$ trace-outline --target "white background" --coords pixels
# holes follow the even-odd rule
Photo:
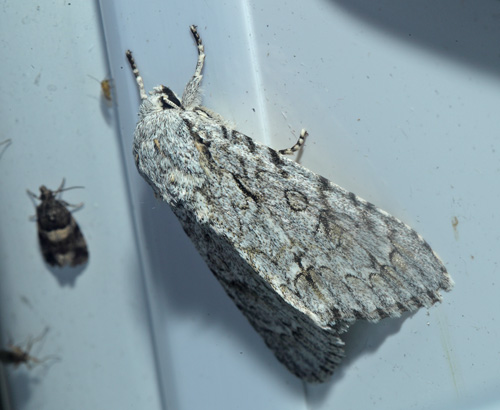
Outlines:
[[[0,11],[0,45],[2,62],[0,140],[12,138],[10,147],[0,146],[0,325],[3,346],[10,339],[20,343],[50,327],[44,342],[34,348],[36,356],[57,355],[61,360],[31,370],[2,368],[3,396],[16,409],[335,409],[488,409],[500,406],[500,344],[498,274],[500,175],[500,76],[500,5],[497,1],[463,2],[342,0],[205,2],[157,2],[105,1],[4,2]],[[393,214],[415,228],[441,256],[457,285],[442,304],[403,319],[355,325],[345,338],[347,357],[330,382],[319,386],[304,385],[279,364],[209,272],[166,204],[159,203],[135,171],[130,148],[140,98],[123,54],[128,47],[134,54],[148,89],[165,83],[180,95],[196,64],[196,49],[187,26],[197,24],[206,48],[204,104],[238,125],[237,129],[278,149],[293,145],[302,126],[310,132],[299,162]],[[55,190],[64,176],[68,185],[86,186],[63,193],[65,201],[86,205],[74,215],[88,241],[90,262],[78,270],[49,268],[42,259],[37,242],[34,206],[24,190],[36,191],[42,183]],[[113,106],[100,97],[100,84],[89,76],[101,79],[113,77]]]

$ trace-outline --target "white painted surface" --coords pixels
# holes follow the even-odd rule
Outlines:
[[[3,343],[9,335],[17,341],[38,333],[48,324],[51,328],[40,355],[57,354],[62,360],[47,369],[5,371],[13,408],[62,408],[283,409],[487,409],[500,405],[498,298],[497,289],[500,124],[497,117],[500,104],[498,3],[417,2],[308,1],[256,2],[100,2],[106,42],[100,37],[98,12],[92,2],[38,4],[26,2],[4,5],[0,27],[4,79],[0,87],[0,139],[12,138],[13,144],[0,155],[0,321]],[[125,49],[132,49],[148,89],[163,82],[180,95],[196,64],[196,51],[187,26],[197,24],[206,47],[205,104],[236,124],[239,130],[278,149],[293,144],[302,126],[311,133],[299,162],[406,221],[427,239],[444,261],[457,284],[453,292],[445,295],[443,304],[403,320],[388,320],[376,325],[357,324],[346,337],[347,357],[329,384],[304,387],[276,361],[209,272],[166,205],[156,201],[135,170],[130,151],[139,100],[136,87],[124,56]],[[85,202],[85,207],[74,214],[90,244],[90,262],[82,271],[47,269],[38,250],[35,224],[27,219],[35,212],[25,191],[45,184],[55,189],[64,175],[68,185],[84,185],[86,189],[69,191],[62,197],[71,203]],[[100,101],[100,87],[89,75],[100,78],[112,75],[120,128],[115,128],[114,111]],[[104,45],[111,64],[108,73]]]

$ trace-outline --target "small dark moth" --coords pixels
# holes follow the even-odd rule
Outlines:
[[[40,336],[29,340],[25,349],[17,345],[9,343],[6,349],[0,349],[0,362],[7,365],[12,365],[16,368],[20,365],[24,363],[26,367],[31,368],[35,365],[40,364],[49,359],[49,357],[43,359],[39,359],[35,357],[30,355],[30,351],[35,343],[42,340],[45,336],[48,331],[47,327]]]
[[[67,265],[76,266],[87,262],[89,256],[86,242],[77,223],[67,208],[69,206],[79,208],[83,204],[75,205],[71,205],[64,201],[56,198],[57,194],[70,188],[63,189],[64,183],[64,178],[61,185],[55,192],[42,185],[40,188],[40,197],[28,190],[28,194],[42,202],[37,207],[37,220],[39,241],[42,253],[46,262],[50,265],[62,267]]]

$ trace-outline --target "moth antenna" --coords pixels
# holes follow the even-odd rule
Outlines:
[[[132,52],[129,50],[126,51],[126,56],[128,60],[137,83],[139,90],[141,100],[145,100],[148,98],[146,93],[145,90],[143,80],[140,74],[135,61],[133,57]]]

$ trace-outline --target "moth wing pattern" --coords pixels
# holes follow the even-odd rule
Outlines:
[[[348,321],[363,319],[377,322],[380,318],[399,316],[402,312],[430,306],[440,300],[439,289],[451,290],[452,282],[443,264],[419,234],[393,216],[267,147],[252,141],[252,152],[244,143],[250,138],[234,131],[231,142],[214,138],[206,148],[213,164],[211,168],[221,171],[208,174],[210,182],[206,184],[206,195],[199,195],[200,202],[194,204],[193,209],[208,209],[208,220],[217,234],[232,238],[232,245],[249,264],[260,272],[273,271],[273,277],[268,279],[277,293],[323,326],[330,326],[339,320]],[[217,208],[222,207],[226,212],[220,214],[212,205],[210,198],[218,198]],[[238,149],[228,155],[229,145],[237,145]],[[224,192],[224,187],[232,185],[231,192]],[[264,234],[254,227],[265,227]],[[239,241],[243,231],[245,242]]]
[[[37,223],[37,227],[40,247],[45,260],[49,265],[62,267],[68,265],[74,267],[86,263],[89,256],[87,244],[78,224],[67,207],[70,206],[67,202],[56,198],[57,194],[62,191],[63,182],[58,190],[52,191],[44,186],[40,186],[40,196],[38,197],[28,190],[28,193],[42,202],[36,207]]]
[[[168,202],[188,235],[226,291],[279,359],[298,377],[311,382],[323,382],[330,376],[344,355],[341,336],[355,320],[363,319],[375,322],[382,318],[399,316],[403,312],[429,306],[440,300],[439,290],[450,290],[453,283],[444,266],[426,242],[412,229],[387,213],[282,155],[293,152],[295,148],[278,152],[233,129],[218,115],[203,107],[190,104],[198,98],[204,52],[196,28],[191,26],[198,48],[199,57],[195,74],[187,86],[181,102],[166,86],[156,87],[148,99],[130,52],[126,52],[138,83],[143,101],[134,138],[134,154],[138,170],[155,191],[156,196]],[[184,99],[190,103],[187,109]]]

